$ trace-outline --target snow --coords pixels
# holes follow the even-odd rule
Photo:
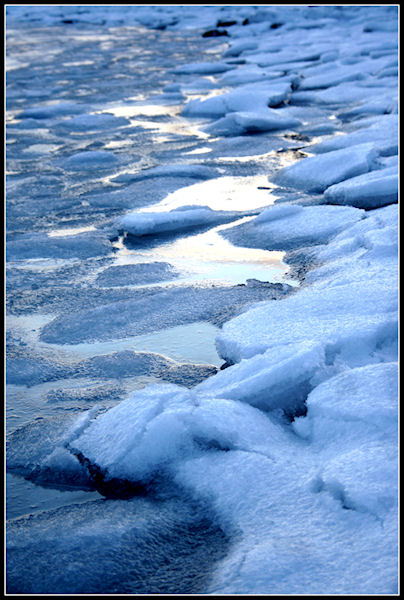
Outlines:
[[[398,593],[398,165],[397,6],[135,6],[7,6],[8,49],[7,240],[8,279],[7,370],[9,423],[17,423],[8,435],[7,468],[44,489],[97,490],[106,498],[32,512],[29,504],[7,524],[7,593],[278,595],[386,595]],[[185,282],[171,247],[176,240],[207,254],[221,246],[197,245],[197,233],[214,229],[248,260],[253,248],[277,252],[290,270],[287,278],[232,284]],[[200,347],[209,343],[194,332],[201,323],[216,331],[217,363],[176,362],[165,347],[177,335]],[[161,112],[130,113],[131,107],[157,103]],[[204,31],[226,28],[226,36],[202,38]],[[239,177],[243,203],[232,206]],[[258,187],[268,200],[252,200]],[[220,208],[214,195],[225,185]]]

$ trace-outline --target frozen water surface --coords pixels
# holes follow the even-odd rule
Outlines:
[[[21,594],[397,594],[397,544],[398,188],[397,6],[141,6],[7,6],[6,284],[7,478],[7,592]]]

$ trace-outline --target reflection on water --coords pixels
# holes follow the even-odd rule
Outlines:
[[[254,217],[245,217],[229,224],[217,226],[204,233],[179,237],[174,241],[167,241],[152,248],[139,247],[131,248],[121,241],[117,245],[117,251],[115,265],[122,265],[158,261],[168,262],[181,272],[182,276],[166,285],[171,286],[212,282],[227,285],[236,285],[240,283],[245,283],[249,279],[256,279],[260,281],[293,285],[298,284],[286,276],[290,269],[282,260],[285,253],[278,251],[270,251],[252,248],[234,246],[220,235],[220,231],[244,223]]]
[[[81,490],[77,491],[50,489],[38,486],[22,478],[7,472],[6,476],[7,496],[6,515],[8,520],[19,517],[26,514],[33,514],[38,512],[72,504],[79,504],[92,500],[96,500],[102,497],[95,491],[91,492]]]
[[[128,118],[140,115],[151,117],[166,115],[173,116],[178,115],[182,108],[183,107],[178,105],[172,106],[153,104],[144,104],[135,103],[131,104],[119,104],[111,106],[100,112],[103,113],[111,113],[117,117],[124,117]]]
[[[56,352],[59,357],[67,361],[76,361],[98,355],[103,355],[128,350],[138,352],[149,352],[162,355],[179,362],[188,362],[196,364],[207,364],[219,366],[224,362],[218,356],[215,345],[215,339],[219,331],[218,327],[203,321],[172,327],[141,335],[102,342],[58,345],[39,342],[38,345],[41,349]]]
[[[213,210],[242,211],[265,207],[273,203],[277,197],[269,193],[269,187],[268,178],[262,174],[257,176],[225,176],[205,181],[181,188],[170,194],[158,204],[141,209],[140,212],[162,212],[172,210],[182,206],[196,205],[209,207]]]
[[[131,104],[119,104],[105,107],[100,113],[111,113],[117,117],[125,117],[129,119],[132,126],[156,131],[162,134],[180,135],[185,135],[208,139],[209,135],[198,129],[198,125],[190,122],[179,116],[183,106],[181,105],[142,104],[138,102]],[[151,118],[160,117],[163,119],[170,117],[170,121],[164,120],[148,120],[145,118],[135,118],[138,117],[147,117]],[[157,140],[160,142],[164,141],[164,138]]]
[[[166,284],[171,286],[211,282],[229,285],[244,283],[249,279],[255,279],[266,282],[296,284],[287,278],[289,268],[283,261],[284,253],[282,252],[235,246],[221,236],[220,232],[228,228],[236,226],[254,217],[248,216],[224,225],[219,225],[201,233],[182,235],[174,239],[160,238],[153,238],[151,244],[120,240],[116,245],[117,252],[114,265],[123,265],[156,261],[170,262],[183,276]],[[206,206],[214,210],[236,211],[255,210],[272,204],[277,199],[270,191],[270,185],[265,175],[237,177],[226,176],[197,183],[180,189],[170,194],[161,203],[138,210],[141,212],[164,212],[190,205],[199,206]]]

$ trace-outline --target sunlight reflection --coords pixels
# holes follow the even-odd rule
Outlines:
[[[85,226],[87,227],[69,228],[59,230],[55,230],[48,233],[49,238],[50,237],[56,237],[73,236],[78,234],[95,230],[95,226]]]
[[[136,126],[151,130],[155,130],[162,134],[185,135],[196,136],[200,138],[209,138],[208,134],[198,129],[198,124],[190,122],[180,117],[180,113],[182,106],[175,105],[141,104],[140,103],[124,105],[120,104],[106,107],[100,113],[111,113],[118,117],[124,117],[129,118],[132,126]],[[171,122],[155,120],[151,121],[135,117],[171,117]]]
[[[235,246],[230,242],[220,235],[220,231],[245,223],[255,217],[244,217],[229,224],[221,225],[201,234],[191,235],[177,239],[173,242],[166,242],[151,249],[145,248],[138,248],[134,250],[127,246],[121,241],[116,244],[117,252],[115,266],[155,261],[161,261],[168,262],[183,274],[177,279],[169,282],[169,286],[200,283],[210,284],[213,282],[228,285],[236,285],[245,282],[249,279],[256,279],[263,282],[298,284],[293,280],[288,278],[289,266],[282,261],[286,253],[279,251],[270,251],[259,249]]]
[[[186,205],[196,205],[207,206],[214,210],[244,211],[263,207],[274,203],[277,197],[271,194],[269,188],[271,187],[265,174],[256,176],[225,176],[197,183],[180,189],[168,195],[163,201],[158,204],[141,209],[140,212],[158,212],[170,210]]]

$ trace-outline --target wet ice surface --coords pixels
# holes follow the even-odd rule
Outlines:
[[[397,66],[394,7],[237,7],[180,7],[128,7],[124,17],[122,7],[37,7],[31,11],[23,7],[9,7],[7,30],[7,448],[8,586],[9,593],[393,593],[396,589],[396,512],[397,210]],[[201,37],[205,30],[222,27],[219,20],[232,22],[225,37]]]

